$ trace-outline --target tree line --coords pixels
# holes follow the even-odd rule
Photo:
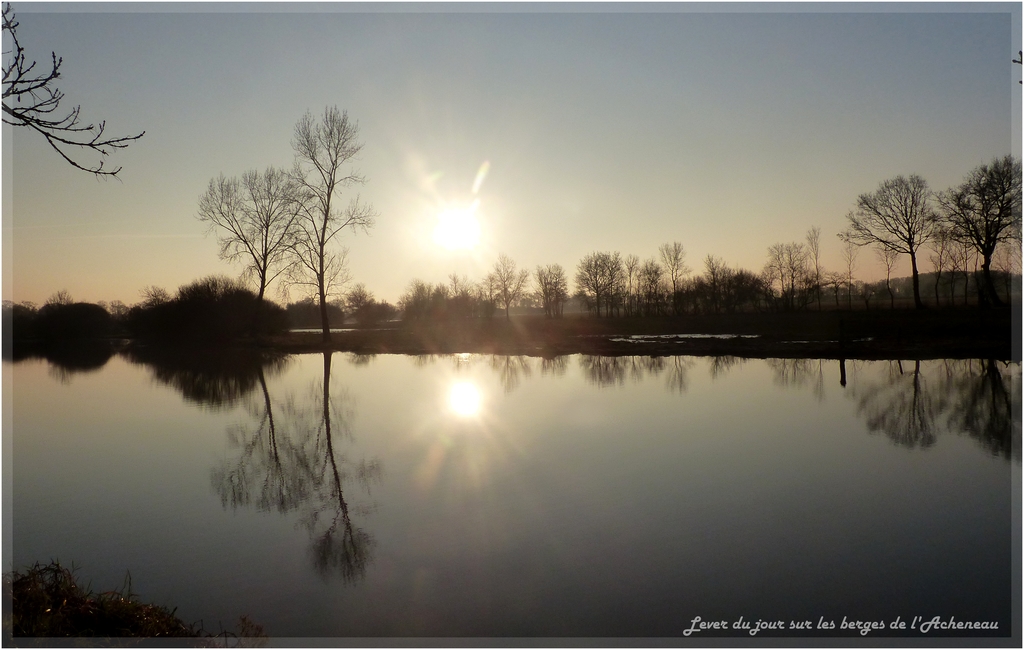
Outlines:
[[[207,278],[182,286],[174,297],[161,288],[147,287],[138,305],[75,303],[64,290],[53,295],[40,310],[30,303],[4,303],[4,320],[23,336],[54,340],[122,335],[169,340],[234,339],[263,336],[298,327],[319,327],[328,341],[330,325],[350,319],[365,327],[401,317],[405,321],[491,318],[500,311],[509,319],[512,308],[535,308],[549,318],[562,318],[568,304],[597,317],[636,317],[839,308],[886,299],[895,308],[897,294],[912,293],[915,307],[925,307],[922,295],[930,288],[936,306],[975,303],[982,307],[1000,306],[1011,300],[1013,279],[1019,278],[1021,243],[1021,162],[1010,155],[976,167],[960,184],[939,193],[930,192],[923,178],[898,176],[882,182],[874,192],[861,194],[847,217],[847,229],[837,234],[842,244],[842,268],[828,271],[821,263],[821,228],[810,227],[803,241],[773,243],[760,272],[731,267],[715,254],[706,255],[697,274],[687,264],[682,242],[668,242],[646,259],[613,251],[596,251],[583,256],[572,275],[557,263],[521,270],[510,256],[500,255],[489,273],[476,283],[455,273],[437,285],[414,279],[395,306],[378,300],[361,282],[344,291],[349,279],[338,235],[345,229],[367,229],[373,225],[374,211],[354,197],[344,209],[337,206],[340,189],[364,181],[356,173],[342,169],[359,152],[354,124],[334,106],[316,120],[308,112],[295,127],[296,162],[292,170],[247,171],[239,178],[215,177],[199,200],[199,218],[218,231],[222,258],[243,262],[243,279]],[[868,284],[855,279],[858,254],[867,246],[886,267],[886,280]],[[306,297],[283,308],[265,297],[267,285],[279,278],[308,289]],[[891,274],[901,255],[911,258],[911,290]],[[934,270],[922,275],[920,265],[925,253]]]
[[[657,255],[646,259],[609,251],[593,251],[578,262],[574,274],[575,292],[570,294],[568,273],[558,264],[539,266],[532,272],[518,269],[513,259],[501,254],[492,271],[476,284],[453,273],[447,283],[430,284],[415,279],[398,302],[405,319],[489,317],[502,308],[507,318],[512,306],[541,308],[548,318],[562,317],[566,303],[572,299],[594,316],[672,316],[743,311],[790,311],[827,306],[853,308],[855,299],[869,303],[887,295],[892,308],[902,284],[891,276],[900,255],[910,256],[912,291],[915,307],[924,308],[919,260],[926,249],[934,270],[929,278],[937,305],[957,303],[956,291],[962,287],[965,305],[971,289],[980,307],[1002,306],[1011,299],[1011,281],[1020,266],[1021,224],[1021,162],[1008,155],[977,167],[958,186],[933,194],[920,176],[899,176],[882,182],[876,191],[860,195],[847,217],[847,229],[837,234],[843,245],[841,270],[826,270],[821,261],[821,228],[811,227],[803,241],[773,244],[767,248],[767,260],[759,272],[728,266],[721,257],[709,254],[702,261],[701,273],[692,274],[682,242],[662,244]],[[865,246],[873,251],[886,268],[886,280],[867,284],[855,279],[858,254]]]

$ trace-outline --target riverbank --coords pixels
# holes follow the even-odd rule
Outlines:
[[[1014,322],[1011,311],[949,310],[880,310],[783,313],[753,313],[688,316],[673,318],[612,318],[568,317],[556,320],[533,316],[459,322],[397,324],[332,333],[331,341],[325,344],[318,332],[294,332],[264,341],[264,345],[284,352],[295,353],[331,350],[365,354],[416,354],[485,353],[552,357],[569,354],[613,355],[678,355],[800,358],[902,359],[963,358],[1020,359],[1020,324]]]
[[[1021,357],[1021,327],[1019,310],[880,310],[779,313],[747,313],[655,318],[597,318],[578,316],[547,320],[541,316],[406,323],[397,321],[378,327],[334,330],[329,343],[324,343],[320,332],[307,330],[213,346],[216,350],[256,348],[274,354],[297,354],[329,350],[359,354],[447,354],[468,353],[554,357],[573,354],[619,356],[628,355],[659,356],[678,355],[765,358],[898,359],[977,358],[1020,361]],[[80,371],[99,367],[121,349],[186,350],[189,354],[210,349],[210,344],[171,344],[123,339],[83,339],[61,342],[46,342],[30,339],[5,340],[4,358],[12,360],[41,356]]]

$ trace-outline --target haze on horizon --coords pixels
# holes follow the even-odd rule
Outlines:
[[[919,174],[937,191],[959,183],[972,168],[1007,154],[1021,156],[1021,67],[1010,62],[1021,47],[1020,3],[949,4],[565,5],[255,5],[15,4],[19,38],[29,57],[46,66],[51,50],[64,59],[60,84],[68,108],[81,104],[84,123],[106,121],[109,134],[147,134],[107,162],[123,168],[118,180],[99,180],[66,164],[36,134],[4,125],[4,299],[41,303],[62,288],[78,300],[138,302],[146,285],[169,290],[209,274],[237,276],[242,269],[217,259],[217,241],[196,218],[197,202],[212,177],[293,164],[292,129],[302,114],[336,104],[360,124],[362,187],[353,191],[380,213],[369,235],[345,233],[351,279],[393,304],[413,278],[440,283],[453,271],[479,281],[503,252],[525,269],[558,262],[573,277],[578,260],[597,249],[654,258],[661,243],[680,241],[696,273],[709,253],[734,266],[760,272],[771,243],[802,241],[810,226],[821,227],[823,264],[832,271],[841,267],[839,233],[858,195],[899,174]],[[480,231],[447,239],[434,232],[443,213],[457,222],[471,213]],[[883,271],[872,253],[862,252],[856,274],[861,280],[876,280]],[[909,261],[902,259],[896,275],[909,275]]]

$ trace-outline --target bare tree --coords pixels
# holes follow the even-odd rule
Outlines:
[[[876,250],[877,255],[883,263],[886,269],[886,276],[885,285],[890,297],[890,308],[894,310],[894,293],[891,286],[891,277],[892,271],[898,258],[898,253],[889,248],[881,247]]]
[[[52,51],[50,71],[35,70],[36,61],[28,62],[16,32],[19,25],[10,3],[4,3],[2,11],[4,43],[12,48],[4,50],[2,111],[4,124],[27,128],[40,134],[61,157],[75,168],[100,176],[116,176],[122,167],[111,170],[104,169],[102,158],[96,166],[79,162],[73,154],[83,150],[107,157],[114,149],[123,149],[143,136],[145,132],[133,136],[113,137],[105,136],[105,122],[85,125],[80,122],[80,105],[68,110],[60,110],[60,104],[65,96],[56,86],[63,60]]]
[[[309,111],[296,123],[292,144],[296,157],[293,176],[303,191],[302,208],[296,221],[296,238],[291,248],[295,259],[293,279],[297,284],[308,286],[315,290],[320,308],[323,342],[330,342],[330,326],[327,309],[328,296],[347,281],[345,267],[346,249],[338,249],[333,243],[345,228],[367,231],[373,225],[376,214],[370,205],[360,203],[358,196],[352,199],[346,208],[340,210],[335,200],[342,189],[364,183],[365,179],[353,170],[345,171],[363,147],[357,140],[358,127],[346,114],[334,106],[326,108],[318,122]]]
[[[982,306],[1004,304],[995,288],[991,273],[992,258],[998,244],[1003,241],[1020,242],[1021,234],[1022,174],[1020,161],[1012,156],[1006,156],[989,164],[984,164],[974,169],[960,185],[940,194],[938,200],[941,207],[941,220],[950,230],[953,237],[966,242],[973,246],[981,258],[984,286],[979,288],[979,302]]]
[[[635,315],[639,312],[640,296],[639,282],[640,264],[639,257],[633,254],[629,254],[624,260],[623,267],[623,281],[625,285],[625,311],[627,316]]]
[[[620,284],[623,271],[622,261],[619,253],[596,252],[586,255],[577,265],[576,284],[587,301],[594,305],[597,316],[601,317],[601,309],[603,304],[608,315],[610,315],[615,291]]]
[[[955,304],[956,276],[957,272],[961,272],[964,285],[964,305],[968,305],[968,291],[972,258],[976,257],[976,252],[968,242],[954,239],[952,243],[950,254],[951,273],[953,278],[950,289],[950,296],[951,304]]]
[[[836,308],[838,309],[840,305],[839,299],[841,290],[846,283],[846,276],[841,272],[827,272],[824,276],[825,285],[829,287],[833,291]]]
[[[209,182],[208,190],[199,199],[198,218],[217,231],[221,258],[230,261],[242,261],[245,265],[245,274],[253,276],[258,287],[258,298],[262,301],[268,285],[287,268],[286,258],[292,246],[295,234],[294,226],[301,207],[295,181],[282,170],[271,167],[262,173],[255,170],[247,171],[240,181],[236,178],[226,179],[223,174]]]
[[[500,254],[492,273],[494,284],[498,298],[506,311],[506,320],[510,318],[509,313],[510,307],[523,296],[529,277],[529,272],[525,270],[517,270],[515,262],[506,255]]]
[[[663,277],[666,273],[663,268],[655,259],[651,258],[644,262],[640,268],[638,278],[638,285],[641,302],[644,314],[650,316],[656,315],[662,311],[662,304],[665,291]]]
[[[821,309],[821,289],[823,278],[823,271],[820,261],[820,240],[821,230],[819,226],[814,226],[808,230],[806,237],[806,246],[810,277],[813,292],[817,301],[819,312]]]
[[[675,315],[681,314],[681,303],[679,295],[682,280],[690,271],[685,262],[685,251],[683,245],[679,242],[665,243],[659,248],[659,252],[664,270],[671,285],[672,295],[672,308]]]
[[[808,282],[808,252],[804,245],[798,242],[792,242],[787,244],[777,243],[771,246],[768,251],[768,259],[762,275],[768,284],[769,289],[773,288],[775,282],[779,282],[779,298],[784,309],[793,311],[798,305],[798,290]],[[806,304],[802,299],[801,305]]]
[[[940,287],[942,272],[946,269],[950,259],[950,249],[951,241],[949,231],[945,228],[936,228],[934,236],[931,242],[931,246],[933,253],[929,258],[932,263],[936,273],[935,282],[935,290],[936,306],[940,306]]]
[[[853,278],[856,260],[859,250],[857,246],[851,239],[848,233],[841,233],[838,235],[843,242],[842,255],[845,268],[845,281],[847,289],[848,309],[852,309]]]
[[[535,273],[535,277],[538,288],[538,294],[545,312],[545,316],[549,318],[557,318],[562,316],[564,304],[568,297],[568,285],[564,270],[557,263],[544,267],[538,266]]]
[[[878,245],[910,256],[915,307],[924,308],[920,295],[917,250],[932,237],[935,225],[934,215],[929,204],[929,192],[926,181],[917,175],[912,175],[908,178],[901,175],[882,182],[874,193],[861,194],[858,198],[856,210],[848,214],[849,228],[846,234],[850,240],[859,245]]]
[[[70,293],[66,289],[61,289],[50,296],[45,302],[45,306],[65,306],[73,304],[75,302]]]

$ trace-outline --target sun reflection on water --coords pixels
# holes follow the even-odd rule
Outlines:
[[[481,393],[475,384],[468,382],[458,382],[452,386],[448,397],[449,406],[453,412],[462,417],[471,417],[479,415],[482,401]]]

